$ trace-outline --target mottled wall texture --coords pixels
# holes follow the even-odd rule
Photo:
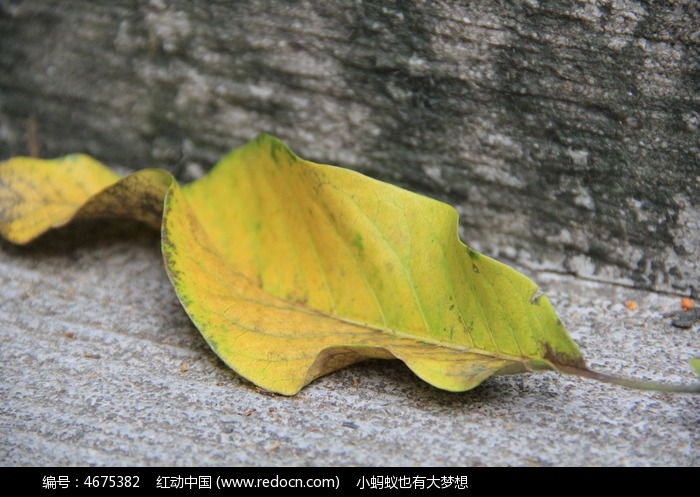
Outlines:
[[[579,1],[470,2],[449,0],[437,2],[335,0],[302,2],[153,0],[0,0],[0,156],[34,153],[46,157],[82,151],[124,168],[165,167],[186,181],[202,174],[225,152],[264,131],[278,135],[303,157],[350,167],[452,203],[460,209],[464,239],[477,248],[506,261],[660,290],[691,293],[700,288],[700,15],[697,2]]]

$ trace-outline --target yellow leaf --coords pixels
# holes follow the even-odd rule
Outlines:
[[[130,216],[162,228],[162,247],[168,274],[187,313],[215,352],[230,367],[263,389],[292,395],[315,378],[366,358],[398,358],[427,382],[445,390],[460,391],[472,388],[491,375],[552,369],[637,387],[697,391],[697,387],[657,386],[612,377],[587,370],[578,348],[562,327],[550,303],[533,282],[512,269],[465,246],[457,236],[457,211],[445,204],[366,177],[353,171],[303,161],[276,139],[264,135],[226,156],[205,178],[182,187],[165,171],[143,170],[120,180],[93,160],[80,155],[53,162],[14,158],[0,168],[0,228],[5,238],[24,244],[44,231],[78,217]]]
[[[103,165],[86,155],[73,154],[57,160],[44,160],[26,157],[17,157],[3,164],[0,176],[0,233],[7,239],[16,243],[27,243],[51,228],[62,226],[69,222],[79,208],[85,204],[92,195],[117,181],[118,176]]]
[[[119,181],[119,176],[91,157],[80,154],[73,154],[60,159],[46,160],[24,157],[16,157],[2,164],[0,171],[0,235],[17,244],[28,243],[50,229],[64,226],[74,219],[113,217],[133,218],[157,228],[161,225],[163,197],[174,179],[166,171],[150,169],[142,170]]]
[[[457,212],[447,205],[343,169],[302,161],[277,140],[264,136],[227,156],[204,178],[182,189],[174,188],[167,197],[162,246],[171,279],[190,316],[218,355],[237,372],[264,388],[281,393],[293,393],[318,376],[368,357],[397,357],[423,379],[445,390],[467,390],[495,373],[525,371],[536,358],[539,367],[551,360],[574,366],[583,366],[579,351],[562,328],[545,296],[535,300],[537,286],[510,268],[468,249],[457,237]]]

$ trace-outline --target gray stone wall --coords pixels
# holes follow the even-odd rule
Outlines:
[[[47,157],[80,151],[124,168],[165,167],[185,181],[203,174],[223,153],[262,132],[276,134],[304,158],[346,166],[452,203],[462,214],[463,239],[486,253],[520,265],[665,291],[691,293],[700,287],[700,16],[696,2],[579,1],[473,2],[259,1],[1,0],[0,5],[0,157],[32,153]]]

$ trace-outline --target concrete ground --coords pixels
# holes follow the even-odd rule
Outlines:
[[[156,233],[132,226],[91,224],[52,233],[27,248],[0,244],[0,463],[4,465],[276,465],[468,466],[489,465],[700,465],[700,396],[642,392],[557,374],[526,375],[492,378],[473,391],[457,394],[440,391],[419,380],[398,361],[379,361],[361,364],[319,379],[293,398],[265,394],[227,369],[206,345],[179,304],[164,272]],[[546,273],[533,273],[535,280],[545,289],[593,368],[656,380],[693,381],[687,358],[700,355],[699,327],[676,329],[661,314],[679,309],[680,298]],[[638,302],[639,309],[631,312],[622,304],[629,299]]]

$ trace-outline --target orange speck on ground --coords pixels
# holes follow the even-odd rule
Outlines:
[[[625,305],[626,308],[632,311],[634,311],[638,309],[638,305],[635,301],[629,300],[630,301],[626,301],[624,305]]]
[[[695,302],[691,299],[686,297],[687,298],[682,298],[681,303],[681,307],[683,311],[688,311],[692,309],[696,306]]]

